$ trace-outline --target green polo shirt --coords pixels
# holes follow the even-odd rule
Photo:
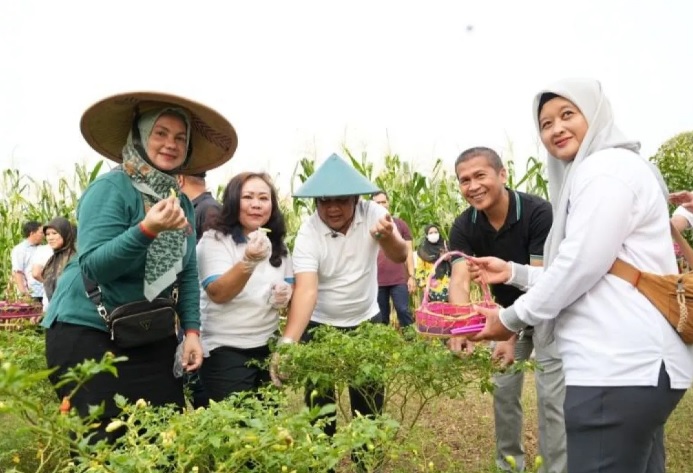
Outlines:
[[[139,224],[145,217],[144,203],[141,193],[134,188],[130,179],[124,172],[114,171],[100,176],[89,186],[80,199],[77,212],[79,222],[77,240],[78,256],[71,259],[58,280],[57,286],[42,325],[48,328],[56,321],[87,326],[107,332],[106,324],[99,315],[93,302],[87,298],[82,277],[82,270],[91,279],[98,282],[102,292],[103,303],[109,312],[114,308],[125,303],[144,300],[144,271],[147,249],[153,240],[141,232]],[[196,240],[194,231],[191,226],[187,236],[187,247],[183,259],[183,270],[178,274],[179,286],[178,312],[184,329],[200,329],[199,302],[199,288],[196,257]],[[195,222],[192,202],[182,193],[179,200],[189,222]],[[170,294],[170,287],[161,294]]]

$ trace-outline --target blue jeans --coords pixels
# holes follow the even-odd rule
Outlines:
[[[380,286],[378,292],[378,297],[377,301],[382,315],[382,322],[389,326],[390,316],[390,298],[391,298],[396,312],[400,327],[405,328],[413,323],[412,314],[409,307],[409,293],[406,284],[389,286]]]

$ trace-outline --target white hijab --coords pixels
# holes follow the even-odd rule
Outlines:
[[[555,83],[541,91],[535,97],[533,107],[533,119],[539,133],[539,106],[542,95],[549,93],[557,95],[570,101],[583,113],[588,125],[588,129],[575,158],[568,163],[549,154],[547,165],[549,183],[549,196],[553,209],[553,225],[545,243],[544,252],[544,267],[548,267],[557,256],[559,245],[565,237],[568,203],[574,173],[577,167],[591,155],[598,151],[611,148],[621,148],[633,151],[633,159],[642,159],[639,155],[640,143],[627,139],[614,123],[613,115],[610,103],[604,94],[600,83],[592,79],[566,79]],[[663,189],[663,195],[667,195],[666,186],[661,175],[655,166],[648,162]]]

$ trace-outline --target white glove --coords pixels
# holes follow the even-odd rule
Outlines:
[[[273,309],[282,309],[287,307],[292,295],[292,286],[284,281],[277,283],[272,285],[268,302],[269,302]]]
[[[271,243],[265,232],[256,230],[250,233],[247,238],[247,243],[243,259],[247,271],[252,272],[258,264],[269,257],[271,250]]]

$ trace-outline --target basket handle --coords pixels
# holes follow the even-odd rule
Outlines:
[[[434,264],[430,274],[427,279],[426,285],[422,300],[422,305],[428,304],[429,298],[430,287],[433,280],[435,278],[436,270],[440,264],[450,256],[459,256],[463,258],[471,258],[461,251],[448,251],[441,255]],[[489,287],[484,278],[483,277],[480,285],[484,296],[484,302],[490,303],[492,301]]]

